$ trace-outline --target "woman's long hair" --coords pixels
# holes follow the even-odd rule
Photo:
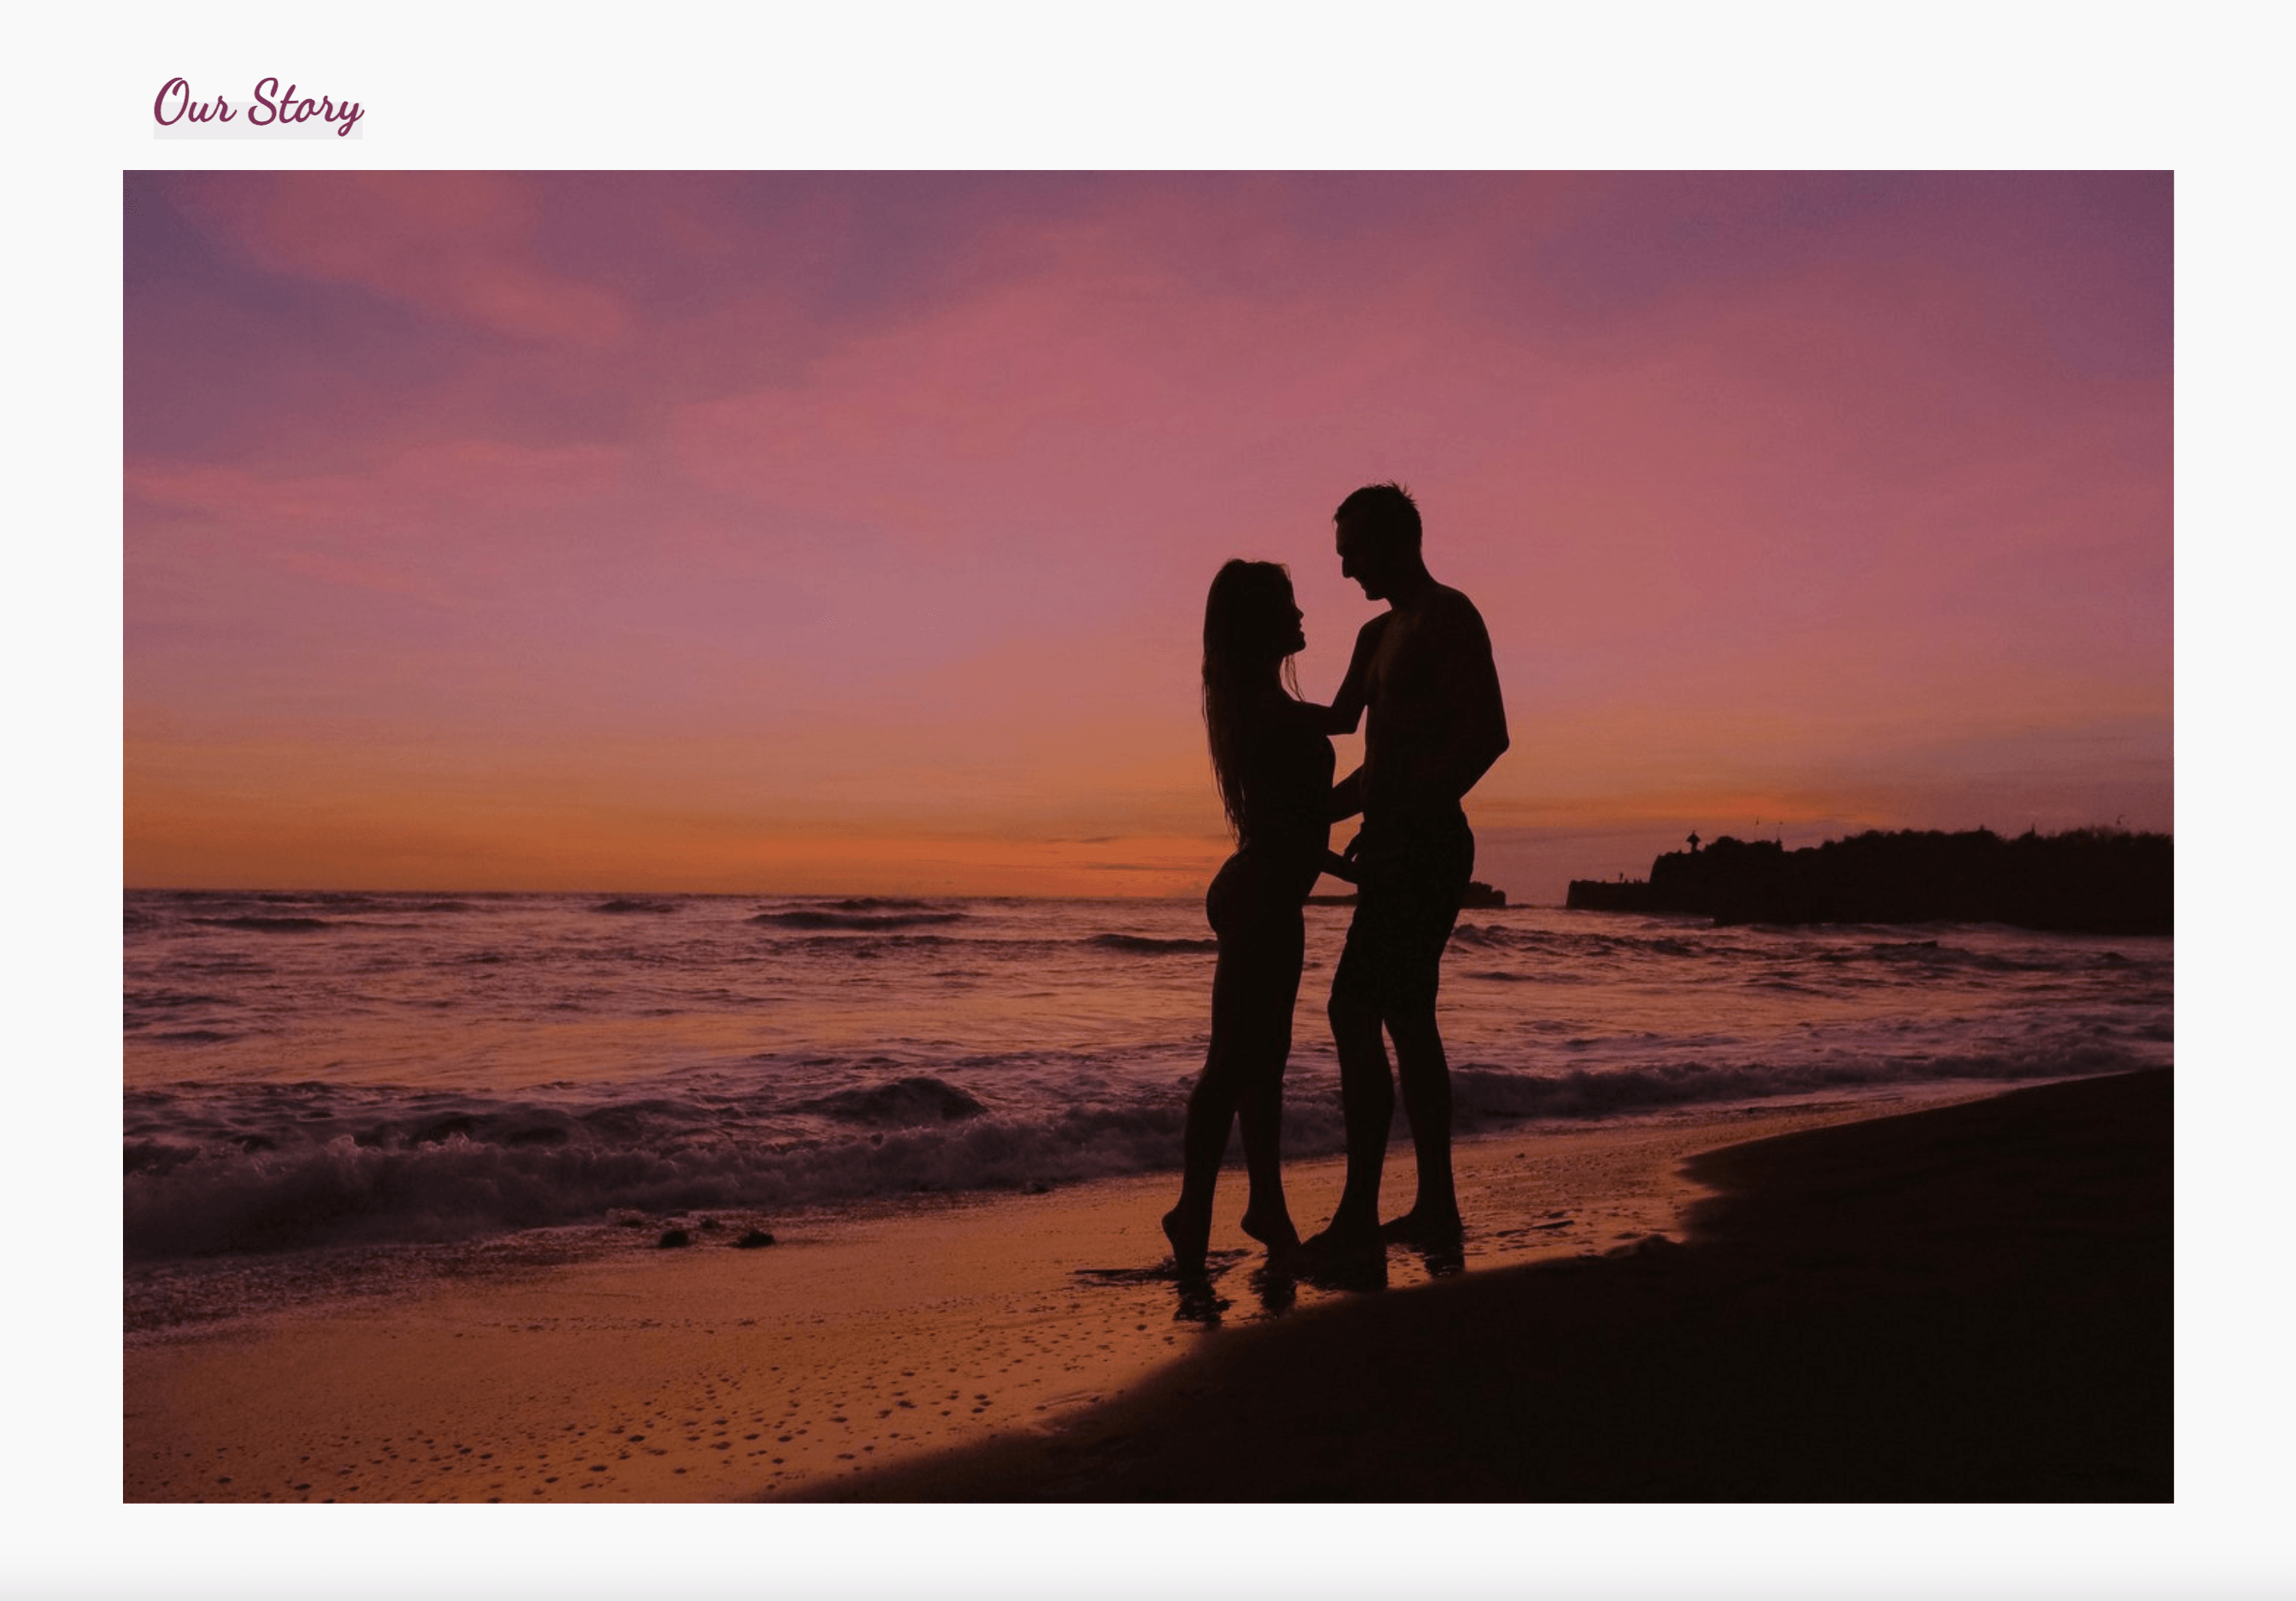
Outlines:
[[[1208,595],[1203,634],[1202,706],[1213,769],[1231,833],[1241,841],[1244,817],[1243,776],[1245,755],[1253,736],[1247,710],[1251,693],[1272,661],[1281,660],[1285,684],[1298,695],[1289,643],[1294,602],[1288,570],[1278,563],[1231,559],[1217,573]]]

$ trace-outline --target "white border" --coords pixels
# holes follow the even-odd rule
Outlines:
[[[2277,1531],[2288,1479],[2281,1200],[2258,1178],[2284,1159],[2288,1022],[2266,1011],[2286,986],[2256,906],[2282,904],[2280,793],[2251,752],[2278,744],[2286,567],[2283,503],[2259,481],[2282,457],[2284,412],[2241,379],[2289,355],[2277,123],[2282,53],[2234,8],[2076,6],[1485,8],[1197,4],[1095,11],[1068,5],[655,6],[612,14],[538,7],[206,5],[193,2],[19,21],[5,110],[17,220],[5,271],[32,358],[7,385],[12,456],[32,502],[12,517],[20,613],[7,636],[20,778],[10,800],[23,884],[10,938],[23,1039],[7,1213],[22,1244],[12,1288],[12,1449],[0,1462],[10,1525],[0,1586],[16,1593],[454,1594],[1110,1595],[1171,1594],[2221,1595],[2296,1582],[2296,1549]],[[504,1517],[397,1507],[311,1513],[119,1506],[117,1189],[107,1165],[117,1116],[119,625],[119,183],[123,168],[346,167],[2174,167],[2179,175],[2178,813],[2183,833],[2178,1502],[2173,1508],[644,1509],[533,1508]],[[359,141],[192,142],[152,138],[148,102],[166,78],[250,78],[278,70],[367,106]]]

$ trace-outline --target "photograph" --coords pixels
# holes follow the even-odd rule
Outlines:
[[[2165,171],[1849,172],[127,170],[123,175],[123,1499],[130,1502],[2170,1502],[2173,1498],[2173,175]]]

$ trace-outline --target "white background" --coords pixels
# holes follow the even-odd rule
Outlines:
[[[2225,1596],[2291,1592],[2287,1238],[2287,830],[2277,757],[2286,730],[2288,239],[2283,44],[2249,7],[2056,5],[1507,7],[1227,4],[528,7],[214,5],[180,0],[15,20],[0,106],[9,165],[8,505],[10,792],[20,892],[7,934],[15,1021],[5,1222],[12,1241],[0,1593],[49,1595],[851,1595]],[[120,1506],[119,1121],[121,170],[179,166],[225,168],[2174,168],[2177,176],[2179,1032],[2177,1500],[2169,1508],[212,1508]],[[151,101],[170,76],[234,97],[270,73],[366,107],[358,140],[157,140]]]

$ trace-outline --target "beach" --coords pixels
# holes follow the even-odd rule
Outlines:
[[[2019,1090],[1991,1099],[1776,1137],[1699,1157],[1689,1172],[1718,1191],[1691,1209],[1688,1243],[1649,1241],[1601,1257],[1529,1265],[1334,1306],[1283,1325],[1247,1331],[1046,1442],[1006,1442],[856,1485],[851,1492],[889,1500],[1374,1500],[1964,1502],[2169,1501],[2173,1462],[2171,1075],[2160,1071]]]
[[[613,1251],[502,1250],[367,1300],[336,1298],[130,1336],[125,1357],[126,1500],[650,1501],[842,1495],[885,1499],[2153,1498],[2168,1494],[2168,1074],[2154,1072],[2046,1088],[1875,1121],[1904,1099],[1726,1109],[1586,1129],[1529,1129],[1462,1143],[1460,1171],[1472,1229],[1462,1265],[1391,1248],[1382,1292],[1268,1278],[1234,1224],[1241,1185],[1224,1185],[1216,1304],[1182,1295],[1160,1265],[1164,1175],[786,1219],[769,1247],[735,1248],[750,1220],[696,1212],[682,1219],[690,1244],[663,1248],[651,1222]],[[1338,1192],[1338,1164],[1319,1159],[1290,1176],[1298,1215],[1320,1219]],[[2069,1424],[2079,1393],[2116,1396],[2108,1416]],[[1407,1151],[1390,1156],[1390,1195],[1407,1195]]]
[[[1046,1441],[1173,1368],[1337,1310],[1688,1236],[1693,1204],[1721,1185],[1690,1164],[1726,1146],[2041,1083],[2167,1066],[2173,1055],[2174,950],[2167,939],[2048,934],[1984,925],[1715,930],[1688,919],[1504,907],[1461,921],[1446,968],[1447,1021],[1467,1239],[1449,1256],[1402,1250],[1311,1278],[1272,1274],[1240,1228],[1242,1172],[1223,1179],[1210,1293],[1180,1293],[1157,1220],[1172,1203],[1186,1092],[1204,1058],[1211,949],[1195,902],[752,897],[131,891],[126,901],[122,1494],[130,1501],[699,1501],[809,1494],[1006,1438]],[[1336,1064],[1314,984],[1303,986],[1285,1091],[1285,1184],[1303,1233],[1332,1216],[1343,1146]],[[1410,1141],[1399,1125],[1388,1157],[1388,1211],[1410,1203]],[[1329,972],[1346,919],[1310,917],[1308,968]]]

